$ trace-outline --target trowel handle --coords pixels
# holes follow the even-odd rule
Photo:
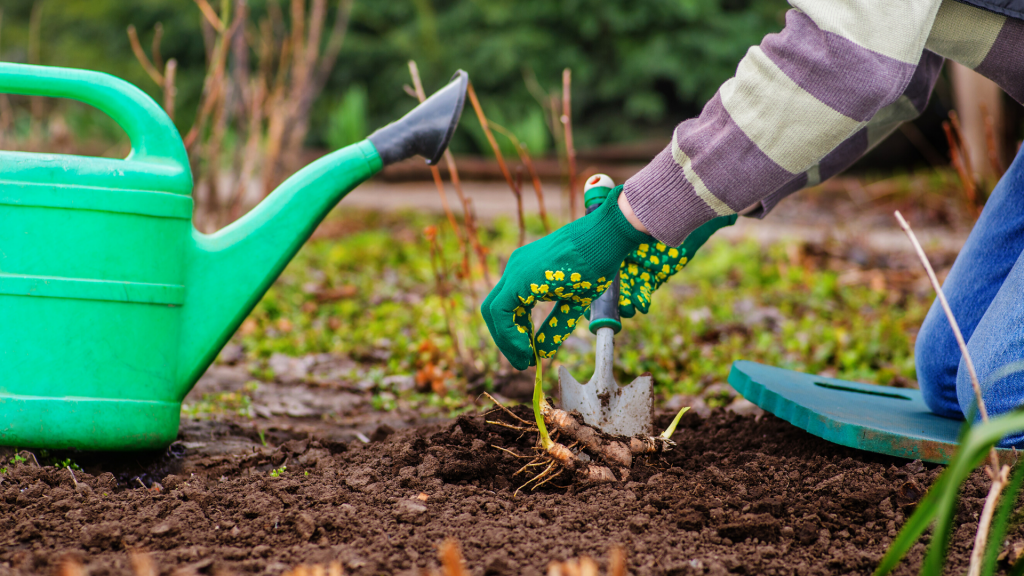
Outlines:
[[[136,160],[149,159],[158,160],[162,163],[174,163],[184,170],[189,170],[188,159],[180,135],[166,113],[147,95],[134,85],[108,74],[87,70],[8,63],[0,63],[0,93],[67,98],[78,100],[97,108],[115,120],[128,135],[132,144],[132,155]]]
[[[620,287],[620,281],[616,270],[616,275],[610,287],[605,290],[591,305],[589,330],[595,335],[600,328],[607,327],[618,333],[622,327],[620,319],[618,306]],[[589,178],[585,186],[585,204],[587,213],[593,212],[602,204],[610,191],[614,187],[614,183],[608,175],[598,174]]]
[[[620,281],[617,275],[611,285],[599,298],[592,302],[591,306],[589,330],[596,335],[599,328],[608,327],[618,334],[622,327],[619,312]]]

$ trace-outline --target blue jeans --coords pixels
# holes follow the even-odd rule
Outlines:
[[[1005,367],[1024,359],[1024,154],[1020,152],[989,198],[979,219],[944,282],[943,290],[962,332],[982,386],[982,396],[990,416],[1006,413],[1024,404],[1024,371],[1005,375]],[[940,304],[936,298],[923,322],[915,347],[917,377],[926,403],[934,413],[950,418],[963,419],[966,414],[979,418],[971,381],[952,331]],[[1024,445],[1024,432],[1006,437],[999,446]]]

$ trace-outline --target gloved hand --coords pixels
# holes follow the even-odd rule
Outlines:
[[[484,301],[481,312],[492,337],[505,356],[516,369],[523,370],[535,363],[531,334],[533,329],[530,313],[537,301],[557,301],[556,305],[535,336],[537,355],[543,358],[552,356],[566,336],[574,330],[577,322],[587,310],[591,302],[609,286],[624,257],[642,243],[653,243],[652,237],[635,229],[622,214],[617,203],[620,186],[609,193],[604,203],[595,211],[536,241],[514,251],[499,282]]]
[[[720,216],[704,224],[688,235],[682,245],[677,248],[668,247],[660,242],[641,243],[639,247],[628,254],[620,267],[620,287],[619,310],[620,316],[629,318],[634,316],[638,310],[645,314],[649,311],[652,293],[676,273],[682,270],[693,257],[698,249],[720,228],[734,224],[737,219],[737,214],[726,216]]]

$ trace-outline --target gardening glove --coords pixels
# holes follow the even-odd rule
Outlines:
[[[598,209],[542,238],[514,251],[500,280],[483,303],[481,311],[492,338],[515,369],[523,370],[535,363],[531,311],[537,301],[557,301],[556,305],[534,337],[537,355],[542,358],[551,357],[595,299],[610,285],[625,256],[640,244],[654,242],[652,237],[635,229],[625,218],[617,206],[621,185],[612,191]]]
[[[649,311],[652,293],[668,280],[673,275],[683,269],[693,257],[698,249],[720,228],[734,224],[738,218],[736,214],[716,218],[704,224],[689,234],[681,246],[673,248],[657,241],[641,244],[627,255],[620,268],[620,285],[619,314],[623,317],[632,317],[639,311],[644,314]]]

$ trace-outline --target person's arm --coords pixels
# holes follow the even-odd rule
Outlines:
[[[760,46],[751,48],[738,67],[736,76],[726,82],[697,118],[681,123],[675,130],[670,145],[624,186],[625,202],[642,228],[669,246],[677,246],[697,227],[717,216],[733,214],[766,199],[788,186],[794,190],[806,185],[806,173],[816,165],[823,166],[829,154],[848,141],[856,142],[857,135],[885,108],[899,103],[915,76],[940,1],[891,2],[886,0],[794,0],[783,32],[767,36]]]
[[[1024,20],[1019,13],[1015,19],[951,0],[944,0],[938,13],[926,44],[926,48],[977,72],[993,81],[1020,104],[1024,104]]]
[[[926,48],[910,83],[902,96],[878,112],[866,126],[823,158],[819,163],[759,202],[756,209],[745,215],[763,218],[781,199],[802,188],[813,186],[845,170],[863,155],[884,140],[904,122],[912,120],[924,111],[946,57],[976,71],[994,81],[1018,102],[1024,104],[1024,27],[1024,20],[1003,16],[953,0],[943,0],[926,43]]]

